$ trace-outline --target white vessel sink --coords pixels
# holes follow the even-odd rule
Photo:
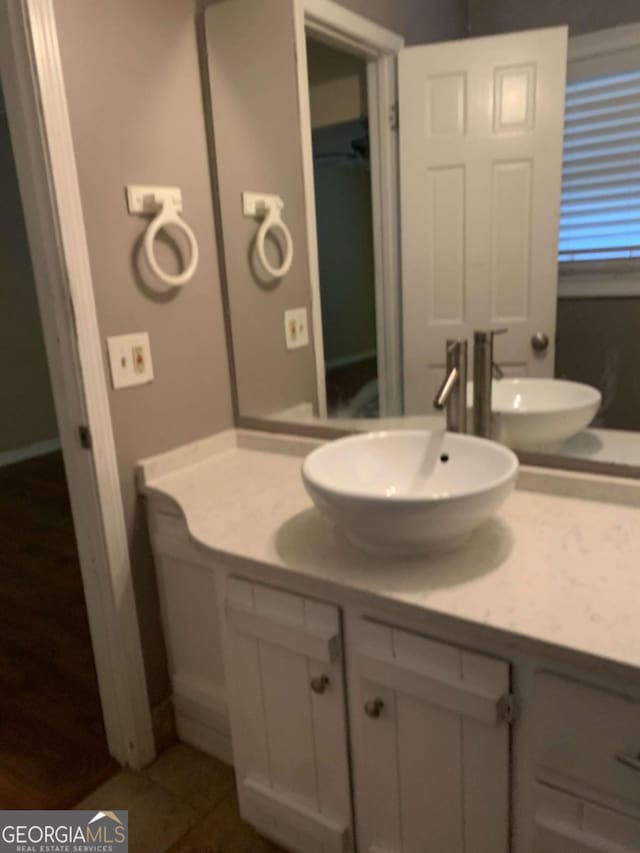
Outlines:
[[[485,521],[503,502],[513,488],[518,468],[518,459],[509,449],[493,442],[471,436],[421,430],[398,430],[353,436],[333,441],[313,451],[304,461],[302,472],[305,487],[317,507],[345,532],[349,539],[366,549],[392,554],[420,553],[459,540]]]
[[[559,443],[580,432],[590,424],[601,404],[601,393],[589,385],[564,380],[529,378],[504,378],[492,382],[492,405],[494,432],[493,437],[511,447],[524,449],[541,445]],[[471,382],[468,388],[468,404],[472,407],[473,387]]]

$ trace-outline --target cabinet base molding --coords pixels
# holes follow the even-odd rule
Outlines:
[[[287,843],[287,830],[307,836],[310,844],[309,848],[334,853],[342,853],[350,849],[349,841],[350,835],[349,828],[343,823],[308,808],[289,795],[274,791],[255,777],[249,776],[242,782],[243,804],[246,816],[255,824],[257,829],[278,834],[283,841]],[[266,814],[275,824],[275,828],[265,826],[262,819]],[[296,840],[292,835],[290,843]]]
[[[173,701],[178,739],[228,764],[233,765],[233,758],[229,718],[226,698],[222,692],[183,677],[173,677]]]
[[[229,732],[224,733],[203,724],[186,716],[176,714],[176,729],[179,741],[189,745],[233,767],[233,758],[231,738]]]

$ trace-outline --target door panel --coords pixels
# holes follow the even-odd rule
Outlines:
[[[567,38],[566,27],[408,48],[399,56],[403,336],[404,356],[405,413],[415,414],[431,410],[434,393],[442,378],[447,337],[472,337],[474,328],[508,327],[509,334],[496,339],[496,360],[518,375],[545,376],[553,375],[557,279],[557,255]],[[542,355],[531,349],[531,336],[539,330],[547,334],[551,343]]]
[[[274,791],[288,793],[313,808],[317,805],[317,794],[314,759],[313,726],[309,685],[310,681],[307,660],[293,652],[260,642],[259,653],[267,737],[269,752],[271,785]]]
[[[404,851],[464,851],[464,820],[462,800],[460,793],[463,787],[462,774],[463,728],[461,719],[456,715],[413,698],[399,694],[397,698],[397,739],[398,761],[400,768],[400,818]]]
[[[359,851],[370,853],[375,850],[381,853],[394,853],[401,850],[400,798],[397,747],[396,739],[397,721],[396,695],[393,691],[364,680],[357,683],[354,690],[349,686],[350,702],[359,697],[350,708],[353,721],[360,739],[360,747],[356,753],[356,809],[358,832]],[[381,699],[385,716],[375,719],[363,714],[364,703],[373,697]]]
[[[299,853],[346,853],[354,848],[351,827],[351,802],[342,662],[340,614],[336,607],[233,577],[229,579],[225,599],[225,656],[238,794],[242,815],[263,833]]]
[[[362,618],[351,627],[348,676],[354,753],[356,816],[360,850],[377,853],[507,853],[509,826],[509,727],[499,710],[509,689],[509,664]]]

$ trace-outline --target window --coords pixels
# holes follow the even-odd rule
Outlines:
[[[567,84],[559,261],[605,260],[640,257],[640,68],[636,71],[573,82]]]
[[[640,293],[640,46],[640,26],[630,25],[570,39],[566,99],[559,251],[560,275],[587,276],[589,295],[622,295],[629,292],[631,278],[634,292]],[[575,280],[569,283],[573,295],[578,295]]]

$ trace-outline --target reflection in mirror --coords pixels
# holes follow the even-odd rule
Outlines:
[[[325,370],[327,413],[329,417],[374,417],[378,416],[376,330],[370,154],[366,68],[366,60],[308,37],[307,42],[308,80],[313,153],[314,186],[319,268],[320,302]]]
[[[489,434],[519,450],[570,460],[640,466],[640,274],[640,28],[624,3],[598,7],[598,30],[578,18],[575,3],[565,0],[535,13],[520,3],[493,0],[491,16],[479,4],[469,3],[469,31],[484,36],[403,48],[403,38],[330,2],[320,13],[305,13],[305,0],[230,0],[208,6],[205,16],[213,136],[239,418],[356,429],[405,426],[444,429],[447,415],[433,405],[446,376],[448,341],[468,341],[467,430],[474,431],[473,405],[490,404]],[[279,194],[294,240],[294,264],[288,276],[264,286],[249,262],[255,227],[240,216],[240,195],[247,190]],[[507,329],[496,339],[489,367],[480,374],[473,332]],[[508,18],[509,34],[490,35],[492,25]],[[290,309],[304,309],[293,325],[284,316]],[[571,31],[560,25],[564,6]],[[273,38],[267,47],[262,36],[267,26]]]

